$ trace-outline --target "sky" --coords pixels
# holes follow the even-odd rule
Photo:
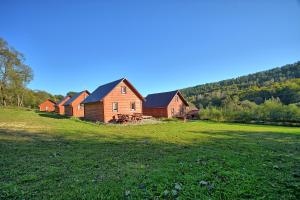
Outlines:
[[[81,91],[87,89],[91,91],[103,84],[125,77],[139,90],[142,95],[153,93],[173,90],[236,77],[300,61],[300,0],[125,0],[94,0],[50,0],[0,0],[0,37],[6,40],[13,47],[24,54],[26,64],[33,68],[34,74],[34,80],[27,86],[32,89],[45,90],[53,94],[60,94],[64,95],[69,91]]]

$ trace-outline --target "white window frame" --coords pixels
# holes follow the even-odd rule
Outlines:
[[[114,112],[118,112],[118,102],[113,102],[112,105],[112,111]],[[114,109],[114,105],[116,105],[116,109]]]
[[[130,102],[130,110],[133,111],[131,112],[136,111],[136,103],[137,102],[134,101]],[[134,104],[134,110],[132,106],[132,105]]]
[[[121,94],[126,94],[127,93],[127,89],[126,86],[121,86]]]
[[[77,109],[78,111],[82,109],[84,109],[84,105],[82,104],[78,104]]]

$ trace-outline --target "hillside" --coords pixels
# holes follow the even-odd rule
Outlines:
[[[298,103],[294,100],[288,100],[286,94],[294,96],[298,94],[300,90],[293,88],[292,85],[296,85],[300,87],[300,82],[296,80],[300,77],[300,61],[293,64],[289,64],[282,67],[278,67],[273,69],[235,78],[212,83],[205,84],[187,88],[180,90],[183,94],[189,101],[193,103],[198,107],[206,107],[209,105],[220,106],[222,102],[226,97],[231,96],[238,96],[239,98],[243,98],[243,100],[248,100],[256,102],[257,104],[262,103],[266,99],[270,98],[270,96],[262,96],[260,100],[255,101],[252,97],[248,99],[244,97],[246,97],[245,91],[256,89],[259,90],[262,88],[265,90],[268,88],[270,90],[279,84],[275,83],[288,83],[284,87],[292,88],[289,92],[284,94],[286,103]],[[296,79],[291,85],[291,82],[286,82],[291,79]],[[276,95],[281,99],[281,94]]]

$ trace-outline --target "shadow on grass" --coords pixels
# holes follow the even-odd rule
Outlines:
[[[82,133],[82,138],[76,139],[68,138],[70,134],[34,132],[5,129],[0,129],[0,154],[1,158],[0,171],[0,185],[3,189],[2,197],[8,199],[18,198],[37,199],[41,196],[45,198],[62,199],[74,199],[78,198],[97,199],[99,194],[104,194],[103,198],[118,199],[124,199],[124,191],[131,191],[131,199],[152,199],[157,196],[162,197],[165,190],[171,191],[176,183],[181,184],[183,189],[178,192],[178,196],[184,199],[199,197],[199,199],[254,199],[266,195],[272,199],[297,199],[299,195],[297,184],[299,173],[299,160],[296,159],[299,154],[299,136],[294,134],[271,132],[258,133],[249,131],[189,131],[194,134],[202,134],[208,137],[208,140],[195,139],[189,144],[177,144],[161,141],[155,141],[153,137],[131,137],[120,134],[101,135],[91,132]],[[208,181],[208,186],[198,186],[201,180]],[[287,143],[279,140],[283,138],[288,139]],[[171,193],[166,195],[171,200],[173,197]]]
[[[68,116],[60,115],[56,113],[52,112],[42,112],[38,111],[36,112],[40,115],[38,116],[44,117],[56,119],[66,119],[70,118]]]

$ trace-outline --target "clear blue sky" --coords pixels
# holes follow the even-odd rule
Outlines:
[[[0,36],[19,51],[25,54],[27,64],[33,68],[35,76],[29,88],[45,90],[55,94],[64,94],[69,91],[79,91],[85,89],[92,91],[100,85],[126,76],[143,95],[154,92],[166,91],[234,77],[272,68],[300,60],[300,0],[165,0],[116,0],[99,1],[59,0],[46,1],[0,0]]]

